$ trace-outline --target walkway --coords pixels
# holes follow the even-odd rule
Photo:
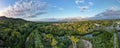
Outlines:
[[[83,43],[85,43],[85,48],[92,48],[92,43],[89,41],[82,39]]]

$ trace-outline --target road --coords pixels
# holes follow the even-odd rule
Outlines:
[[[92,43],[89,41],[82,39],[83,43],[85,44],[85,48],[92,48]]]
[[[118,32],[118,35],[119,47],[120,48],[120,32]]]

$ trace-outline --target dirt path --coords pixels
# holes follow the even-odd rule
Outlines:
[[[118,36],[119,44],[119,48],[120,48],[120,32],[118,32]]]
[[[83,43],[85,44],[85,48],[92,48],[92,43],[89,41],[82,39]]]

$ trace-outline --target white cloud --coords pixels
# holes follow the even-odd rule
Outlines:
[[[47,5],[47,3],[45,2],[40,1],[42,0],[21,0],[17,1],[14,5],[8,6],[7,9],[6,7],[2,13],[0,13],[1,14],[5,16],[12,17],[17,17],[21,18],[26,17],[33,17],[44,14],[48,11],[46,11]]]
[[[89,6],[93,6],[93,2],[88,2]]]
[[[120,19],[120,10],[118,9],[114,6],[110,8],[109,8],[105,11],[100,13],[95,16],[95,19]]]
[[[83,12],[87,10],[92,6],[94,5],[94,3],[90,1],[91,2],[84,2],[87,0],[75,0],[76,5],[77,5],[81,12]],[[80,5],[81,4],[83,5]]]
[[[118,7],[117,6],[113,6],[109,9],[107,10],[116,11],[118,10]]]
[[[80,3],[84,3],[86,1],[84,0],[76,0],[75,2],[78,6]]]
[[[64,8],[56,6],[51,6],[54,8],[61,11],[65,9]]]

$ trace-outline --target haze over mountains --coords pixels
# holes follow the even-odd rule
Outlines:
[[[92,19],[99,19],[97,20],[106,19],[120,19],[120,10],[114,10],[116,9],[112,10],[107,10],[104,12],[98,14]]]
[[[110,9],[109,9],[96,15],[93,17],[84,17],[86,18],[79,17],[75,17],[61,18],[47,18],[41,19],[38,21],[36,22],[68,22],[81,21],[94,20],[99,20],[112,19],[120,19],[120,10],[118,10],[114,8]],[[2,16],[1,18],[5,19],[7,18]],[[17,17],[17,19],[18,19],[18,18]]]
[[[93,20],[99,20],[112,19],[120,19],[120,10],[118,10],[111,8],[113,9],[109,9],[96,15],[93,17],[87,17],[83,18],[81,17],[77,17],[65,18],[49,18],[45,20],[45,19],[42,20],[46,21],[62,21],[60,22],[65,21],[69,21],[67,22],[72,21],[80,21]]]

